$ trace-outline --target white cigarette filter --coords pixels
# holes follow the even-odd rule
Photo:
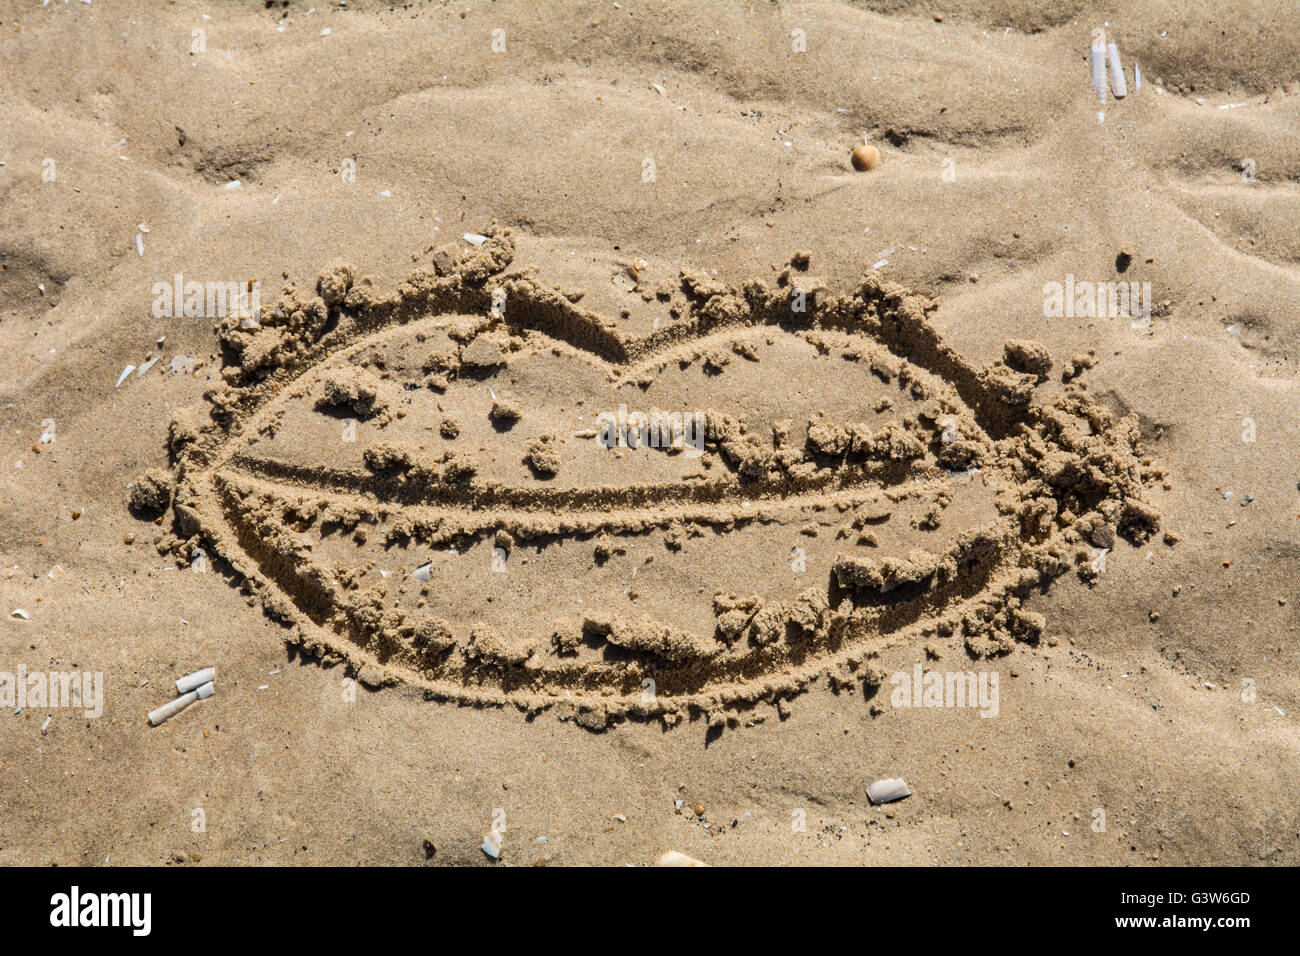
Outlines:
[[[212,682],[215,676],[215,668],[206,668],[188,675],[176,681],[176,688],[178,693],[183,694]]]
[[[183,710],[199,698],[197,691],[191,691],[151,712],[148,716],[151,725],[157,726]]]
[[[1127,94],[1126,84],[1119,53],[1116,43],[1112,41],[1107,45],[1107,57],[1109,68],[1110,81],[1112,93],[1117,100],[1125,98]]]
[[[1106,48],[1101,42],[1095,40],[1091,47],[1090,59],[1091,63],[1092,84],[1100,103],[1106,103],[1106,85],[1105,70]]]

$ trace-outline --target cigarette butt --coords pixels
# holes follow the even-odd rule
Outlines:
[[[1106,88],[1105,69],[1106,47],[1099,43],[1094,43],[1091,47],[1090,57],[1092,78],[1092,85],[1097,94],[1099,102],[1104,104],[1106,100]]]
[[[177,692],[183,694],[213,681],[215,674],[215,668],[206,668],[188,675],[176,681]]]
[[[148,715],[151,725],[157,726],[183,710],[199,698],[196,691],[191,691],[155,710]]]
[[[1107,47],[1107,57],[1108,61],[1111,87],[1115,99],[1123,99],[1127,94],[1126,83],[1116,43],[1110,42]]]

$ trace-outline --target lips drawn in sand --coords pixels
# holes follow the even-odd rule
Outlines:
[[[291,288],[255,329],[221,327],[227,385],[211,394],[211,420],[174,422],[176,551],[201,544],[226,560],[310,653],[354,666],[368,685],[408,681],[437,698],[562,711],[593,730],[625,714],[676,719],[790,697],[821,674],[842,685],[879,683],[872,657],[896,641],[952,640],[979,654],[1004,653],[1016,639],[1035,641],[1045,622],[1021,603],[1030,590],[1073,567],[1083,572],[1118,532],[1141,541],[1158,525],[1142,489],[1157,474],[1138,457],[1136,424],[1118,419],[1071,384],[1040,400],[1045,369],[1034,349],[1009,348],[1006,363],[978,370],[944,345],[926,318],[928,302],[869,277],[851,297],[803,296],[797,271],[735,291],[688,269],[679,276],[683,307],[671,321],[637,338],[541,284],[530,270],[508,274],[514,240],[503,228],[466,257],[446,247],[391,296],[339,266],[322,275],[316,296]],[[598,439],[598,416],[620,408],[703,415],[702,454],[685,444],[609,448]]]

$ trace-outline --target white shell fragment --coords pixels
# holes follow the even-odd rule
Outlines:
[[[463,235],[464,240],[474,245],[481,245],[486,242],[488,237],[479,234],[467,233]]]
[[[1106,103],[1106,91],[1105,64],[1106,48],[1100,41],[1094,41],[1091,47],[1090,58],[1092,84],[1100,103]]]
[[[115,388],[119,387],[130,375],[135,370],[136,366],[131,364],[124,369],[116,383]]]
[[[178,679],[175,683],[177,692],[182,694],[200,687],[213,681],[215,674],[215,668],[205,668]]]
[[[1126,82],[1121,63],[1118,49],[1116,43],[1112,41],[1107,46],[1107,56],[1112,94],[1117,100],[1125,98],[1127,94]]]
[[[143,235],[137,233],[135,238],[137,251],[139,256],[143,256],[144,254]]]
[[[902,778],[888,778],[875,781],[867,787],[867,795],[872,804],[877,805],[897,801],[911,795],[911,791]]]
[[[18,618],[25,620],[30,620],[28,612],[20,608],[16,608],[11,611],[11,617]]]
[[[431,562],[427,562],[412,572],[411,577],[418,581],[427,582],[430,580]]]
[[[662,854],[656,861],[656,866],[663,867],[708,867],[706,863],[675,850],[670,850]]]
[[[1135,62],[1134,66],[1135,94],[1141,91],[1142,84],[1142,76],[1140,66]]]
[[[494,829],[484,836],[481,845],[481,851],[493,860],[499,859],[502,849],[503,835],[500,830]]]
[[[137,377],[143,377],[160,359],[160,357],[154,357],[141,365],[137,371]]]

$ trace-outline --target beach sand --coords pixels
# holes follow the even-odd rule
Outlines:
[[[0,674],[102,674],[102,710],[0,698],[0,864],[491,864],[483,836],[500,834],[499,865],[649,864],[672,849],[711,864],[1300,864],[1300,577],[1300,10],[1282,2],[602,3],[0,3],[0,567]],[[1129,95],[1099,104],[1087,62],[1097,28],[1121,50]],[[145,715],[175,696],[174,679],[213,666],[216,693],[155,728]],[[873,807],[865,788],[878,778],[906,779],[910,798]],[[856,171],[849,154],[866,141],[880,152],[876,169]],[[635,429],[661,412],[678,415],[648,441]]]

